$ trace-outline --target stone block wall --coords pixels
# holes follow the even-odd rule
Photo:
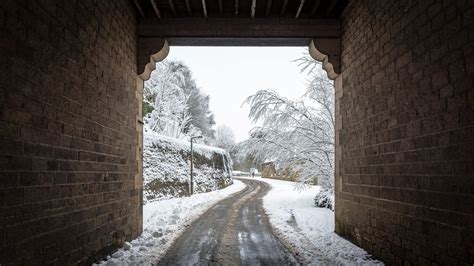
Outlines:
[[[148,130],[144,135],[143,170],[143,185],[144,203],[179,197],[189,196],[190,188],[190,171],[191,155],[190,142],[180,139],[164,136]],[[233,183],[232,172],[232,161],[228,152],[220,148],[194,143],[193,150],[193,193],[203,193],[217,190],[225,188]]]
[[[342,22],[342,77],[335,83],[343,88],[336,92],[338,113],[336,193],[336,231],[390,264],[418,264],[427,265],[431,263],[444,265],[465,264],[472,265],[474,261],[474,97],[473,83],[474,75],[474,1],[396,1],[362,0],[352,2],[344,15]]]
[[[140,182],[135,182],[138,167],[137,150],[139,140],[136,116],[141,117],[135,97],[137,80],[136,59],[137,32],[135,14],[131,1],[123,0],[78,1],[2,0],[0,4],[0,221],[0,264],[87,264],[108,253],[128,239],[134,238],[141,232],[142,216],[140,209],[142,196]]]

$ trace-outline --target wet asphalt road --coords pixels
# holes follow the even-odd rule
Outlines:
[[[246,184],[245,189],[221,201],[206,212],[179,237],[157,265],[293,265],[298,264],[294,257],[272,232],[269,222],[262,205],[262,197],[271,189],[266,183],[255,180],[238,179]]]

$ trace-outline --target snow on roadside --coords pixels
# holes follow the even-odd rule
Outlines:
[[[124,247],[109,256],[107,261],[103,261],[98,264],[117,265],[147,265],[156,264],[159,259],[164,255],[171,245],[187,227],[198,218],[206,211],[216,203],[224,198],[245,188],[245,184],[235,179],[233,184],[223,189],[206,193],[196,194],[190,197],[180,198],[176,198],[148,203],[143,208],[143,234],[136,239],[130,242],[126,242]]]
[[[179,139],[174,138],[158,134],[159,133],[149,130],[144,133],[144,146],[150,146],[154,144],[159,143],[161,147],[167,148],[171,150],[177,150],[190,151],[190,142],[185,140]],[[205,156],[210,160],[215,153],[220,154],[226,154],[226,150],[216,147],[202,144],[194,143],[193,149],[195,153],[198,153]]]
[[[319,208],[314,206],[314,197],[320,188],[319,186],[313,186],[301,191],[295,189],[295,183],[293,182],[261,178],[257,179],[269,184],[273,187],[263,199],[263,205],[272,226],[277,232],[299,255],[304,260],[304,264],[316,265],[325,264],[336,265],[373,264],[383,264],[380,262],[372,259],[366,251],[341,237],[335,233],[334,212],[326,208]]]

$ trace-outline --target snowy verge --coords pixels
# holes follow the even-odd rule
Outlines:
[[[356,264],[361,265],[367,265],[382,264],[381,262],[372,259],[366,251],[334,233],[335,227],[334,212],[326,208],[319,208],[314,206],[314,197],[321,188],[318,186],[312,186],[302,191],[297,190],[294,182],[261,178],[254,178],[269,184],[272,188],[263,199],[263,206],[276,233],[289,247],[299,257],[303,260],[304,264],[313,265],[352,265]]]
[[[171,150],[180,150],[190,152],[190,142],[185,140],[173,138],[168,136],[161,135],[156,132],[149,130],[144,133],[144,146],[150,146],[159,143],[163,146]],[[216,147],[202,144],[194,143],[193,149],[195,153],[205,156],[210,159],[216,154],[226,154],[226,150]]]
[[[107,261],[103,261],[98,264],[117,265],[149,265],[156,264],[161,257],[165,254],[172,244],[184,231],[187,227],[201,216],[206,211],[218,202],[232,194],[239,192],[245,188],[245,184],[238,180],[234,180],[233,184],[223,189],[206,193],[196,194],[190,197],[180,198],[176,198],[149,203],[143,206],[143,234],[131,242],[126,242],[123,248],[120,249],[109,256]]]

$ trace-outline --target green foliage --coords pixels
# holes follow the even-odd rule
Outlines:
[[[152,112],[154,109],[154,107],[152,105],[145,101],[143,101],[143,105],[142,116],[144,117],[148,114]]]

